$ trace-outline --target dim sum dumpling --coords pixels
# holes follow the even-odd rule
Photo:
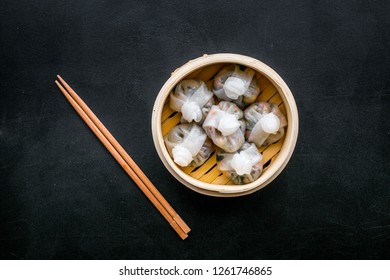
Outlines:
[[[261,174],[263,169],[262,156],[259,152],[255,145],[256,144],[245,142],[241,148],[234,153],[228,153],[220,149],[219,148],[216,155],[217,157],[217,164],[218,168],[236,184],[244,184],[252,182],[259,178]]]
[[[287,123],[286,117],[281,113],[277,105],[275,104],[264,102],[256,102],[251,105],[245,109],[244,113],[246,121],[246,131],[245,135],[248,142],[255,143],[257,147],[266,146],[276,142],[284,136],[285,130]]]
[[[203,129],[195,123],[188,123],[186,124],[180,124],[176,126],[165,136],[164,140],[169,153],[173,159],[175,163],[183,167],[188,166],[199,166],[205,162],[209,158],[211,154],[213,149],[211,140],[207,136]]]
[[[258,95],[259,95],[260,89],[258,85],[258,81],[255,76],[255,71],[247,67],[245,70],[241,70],[240,66],[232,64],[225,67],[221,70],[217,74],[214,79],[214,86],[213,91],[216,96],[221,100],[230,101],[235,103],[241,108],[242,108],[254,102]]]
[[[241,147],[245,140],[244,134],[245,132],[245,122],[243,119],[243,113],[239,107],[235,104],[230,102],[225,101],[221,101],[218,105],[213,105],[203,124],[203,128],[214,144],[228,152],[235,152]]]
[[[170,93],[170,107],[175,111],[182,113],[182,122],[190,122],[194,121],[199,124],[201,124],[205,118],[210,108],[214,103],[213,93],[209,90],[204,82],[200,80],[187,79],[181,81],[175,88],[174,92]]]

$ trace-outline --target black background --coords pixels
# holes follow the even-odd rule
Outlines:
[[[390,255],[389,113],[390,97],[390,9],[388,1],[117,1],[7,1],[0,2],[1,19],[0,176],[0,257],[7,259],[388,259]],[[264,189],[245,197],[224,199],[200,195],[179,184],[163,166],[153,146],[150,122],[155,97],[174,69],[201,55],[223,52],[239,53],[257,58],[275,69],[287,83],[295,96],[300,116],[300,133],[293,157],[281,175]],[[68,81],[140,166],[192,229],[188,239],[182,242],[70,106],[53,83],[58,72]]]

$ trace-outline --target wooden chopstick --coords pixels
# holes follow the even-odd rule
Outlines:
[[[114,157],[126,172],[134,181],[169,223],[182,239],[185,239],[190,229],[166,201],[161,194],[156,196],[154,194],[145,183],[138,175],[136,170],[140,170],[139,167],[133,170],[132,166],[127,163],[120,153],[116,150],[114,146],[99,128],[96,124],[98,123],[102,128],[103,126],[107,135],[108,131],[83,101],[83,107],[86,107],[93,117],[92,119],[76,101],[68,91],[57,81],[55,82],[61,91],[80,116]],[[77,95],[62,78],[58,76],[59,80],[63,82],[64,86],[68,87],[73,94],[78,97],[79,101],[82,101]],[[171,208],[176,215],[174,217],[166,210]],[[113,140],[114,139],[118,146],[120,146],[113,136],[109,134]],[[130,158],[131,162],[135,164],[128,154],[126,158]],[[163,198],[163,200],[159,200],[159,198]],[[144,173],[144,178],[147,178]],[[165,205],[166,202],[169,206]],[[179,225],[180,222],[182,226]]]

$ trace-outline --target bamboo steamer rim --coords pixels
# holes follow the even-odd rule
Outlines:
[[[299,124],[298,113],[294,98],[290,90],[287,85],[279,75],[270,67],[256,59],[243,55],[228,53],[218,53],[220,54],[204,55],[196,59],[192,60],[175,70],[161,89],[155,101],[152,114],[152,132],[154,144],[160,158],[165,166],[176,179],[189,188],[197,192],[207,195],[225,197],[240,196],[252,193],[264,187],[276,178],[283,170],[291,157],[297,141]],[[278,91],[285,105],[286,109],[288,124],[284,142],[282,147],[277,157],[261,175],[258,179],[251,183],[242,185],[221,185],[206,183],[196,179],[187,174],[176,165],[170,156],[165,146],[162,133],[161,120],[164,104],[170,93],[178,83],[191,73],[201,68],[219,63],[227,63],[240,64],[251,68],[257,71],[267,78],[275,87]]]

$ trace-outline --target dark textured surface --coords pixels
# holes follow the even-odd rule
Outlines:
[[[50,1],[6,1],[0,3],[1,36],[0,157],[0,257],[8,259],[308,259],[390,259],[390,185],[389,181],[390,99],[390,7],[387,1],[306,1],[171,1]],[[255,57],[272,67],[283,77],[295,96],[300,116],[300,133],[295,153],[283,173],[268,187],[249,196],[231,199],[224,199],[202,196],[180,185],[168,172],[160,161],[152,143],[150,120],[154,99],[171,72],[184,63],[203,54],[221,52],[239,53]],[[70,83],[193,229],[187,241],[181,241],[69,105],[53,83],[58,72]]]

